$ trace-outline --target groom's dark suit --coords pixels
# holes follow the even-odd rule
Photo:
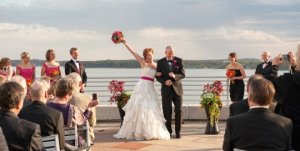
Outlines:
[[[161,88],[162,102],[164,116],[166,120],[166,127],[170,133],[171,135],[172,131],[171,125],[172,111],[172,101],[173,101],[175,108],[175,129],[176,135],[180,137],[181,121],[181,115],[182,99],[183,91],[181,79],[185,78],[185,72],[183,66],[182,59],[174,56],[173,60],[168,61],[167,58],[163,58],[158,61],[157,66],[157,72],[161,72],[162,74],[161,76],[157,76],[156,79],[162,84]],[[166,80],[171,80],[173,85],[169,86],[165,85]],[[172,72],[175,74],[175,78],[170,77],[168,73]]]
[[[71,59],[70,61],[66,62],[65,67],[65,75],[67,75],[73,72],[77,72],[81,77],[82,79],[82,83],[85,84],[86,84],[87,80],[87,77],[84,66],[83,65],[80,61],[79,64],[79,70],[77,67],[74,61]]]

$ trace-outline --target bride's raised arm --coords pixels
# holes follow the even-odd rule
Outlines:
[[[146,63],[143,57],[142,57],[138,54],[128,45],[127,44],[125,40],[122,41],[122,42],[126,47],[129,51],[141,65],[144,65]]]

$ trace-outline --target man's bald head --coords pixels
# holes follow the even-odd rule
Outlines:
[[[35,81],[31,84],[31,85],[29,90],[30,94],[32,100],[36,100],[44,102],[46,102],[47,95],[47,91],[49,88],[49,83],[47,81],[43,80],[37,80]]]

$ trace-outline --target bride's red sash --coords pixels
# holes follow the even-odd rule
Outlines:
[[[143,76],[141,76],[141,79],[145,80],[154,81],[154,79],[149,77]]]

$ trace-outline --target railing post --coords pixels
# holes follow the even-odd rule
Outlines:
[[[226,96],[227,106],[229,106],[230,101],[229,97],[230,98],[229,96],[231,95],[229,94],[230,84],[228,78],[226,81]]]

